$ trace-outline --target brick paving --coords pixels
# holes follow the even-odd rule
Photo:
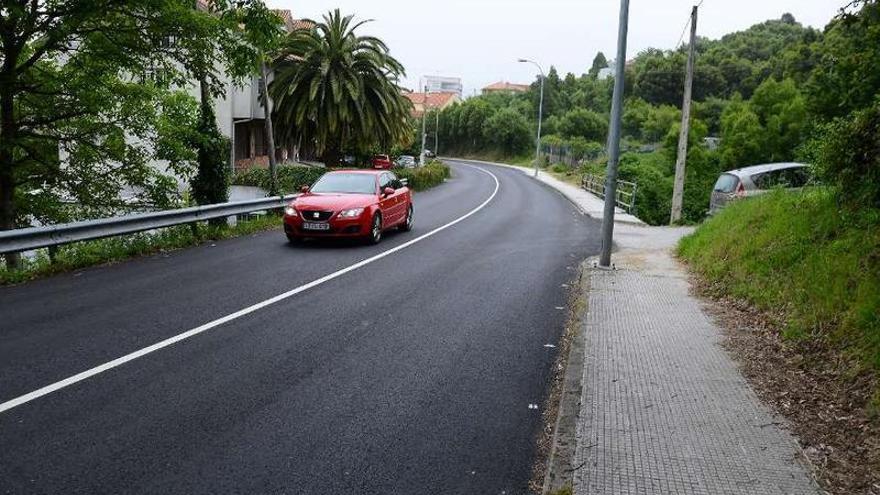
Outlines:
[[[702,310],[700,303],[688,294],[688,282],[681,267],[670,256],[667,249],[640,250],[652,238],[652,227],[624,227],[621,236],[625,250],[616,256],[617,271],[592,270],[588,313],[585,323],[585,357],[583,391],[578,428],[578,444],[575,455],[575,494],[796,494],[819,493],[799,459],[797,443],[783,427],[781,419],[772,415],[760,402],[721,345],[721,331]],[[657,236],[678,237],[669,229],[657,232]]]

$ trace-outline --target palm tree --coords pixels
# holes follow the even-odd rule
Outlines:
[[[275,77],[269,89],[274,105],[277,132],[280,138],[313,143],[327,166],[339,165],[343,150],[364,149],[374,146],[388,147],[408,138],[410,128],[408,122],[411,105],[401,94],[397,82],[405,73],[401,64],[389,55],[387,46],[378,38],[356,35],[355,30],[369,21],[353,22],[353,16],[342,16],[338,9],[325,15],[322,22],[306,21],[312,28],[297,29],[290,33],[274,63]]]

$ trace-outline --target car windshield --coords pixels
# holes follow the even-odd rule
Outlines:
[[[714,186],[714,191],[721,192],[729,193],[734,191],[739,181],[737,177],[731,174],[722,174],[718,179]]]
[[[376,190],[375,177],[369,174],[349,173],[328,173],[321,177],[312,187],[310,191],[314,193],[339,193],[362,194],[374,194]]]

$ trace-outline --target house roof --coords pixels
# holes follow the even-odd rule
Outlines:
[[[529,90],[530,86],[526,84],[521,84],[511,83],[504,81],[500,81],[489,85],[483,88],[483,91],[505,91],[524,92]]]
[[[404,92],[403,95],[407,98],[415,105],[421,106],[425,105],[429,108],[442,108],[451,102],[452,99],[457,98],[457,94],[453,92],[438,92],[434,93],[414,92]]]
[[[289,32],[300,29],[310,29],[315,26],[313,23],[302,19],[295,19],[290,9],[272,9],[272,11],[280,17],[284,23],[286,30]]]

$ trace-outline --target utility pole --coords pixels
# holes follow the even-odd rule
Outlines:
[[[545,80],[544,72],[540,64],[534,61],[526,59],[519,59],[518,62],[523,63],[530,63],[534,65],[538,68],[540,75],[540,91],[538,115],[537,135],[536,142],[536,154],[534,172],[534,177],[538,177],[538,169],[540,161],[541,139],[541,131],[543,108],[544,86],[544,78]]]
[[[621,0],[619,20],[618,47],[615,68],[615,79],[613,95],[609,137],[608,141],[609,147],[608,153],[609,157],[607,166],[602,231],[602,247],[599,264],[602,267],[608,268],[611,264],[611,252],[612,248],[618,167],[620,148],[620,141],[626,58],[629,0]]]
[[[265,114],[264,118],[266,138],[268,147],[267,153],[268,157],[270,177],[270,188],[269,195],[275,195],[278,193],[276,179],[276,165],[274,134],[271,114],[273,105],[268,90],[268,78],[269,72],[264,59],[261,62],[261,84],[264,97],[264,110]]]
[[[438,108],[435,112],[436,121],[435,126],[435,148],[434,153],[435,157],[439,157],[439,121],[440,111]]]
[[[677,153],[670,222],[672,225],[680,221],[682,208],[684,184],[685,180],[689,130],[690,113],[695,55],[695,46],[698,6],[694,6],[691,15],[691,26],[689,46],[682,111],[682,118]]]
[[[426,130],[427,101],[428,90],[428,86],[426,84],[424,88],[423,107],[422,130],[421,148],[419,165],[422,166],[425,164]]]

